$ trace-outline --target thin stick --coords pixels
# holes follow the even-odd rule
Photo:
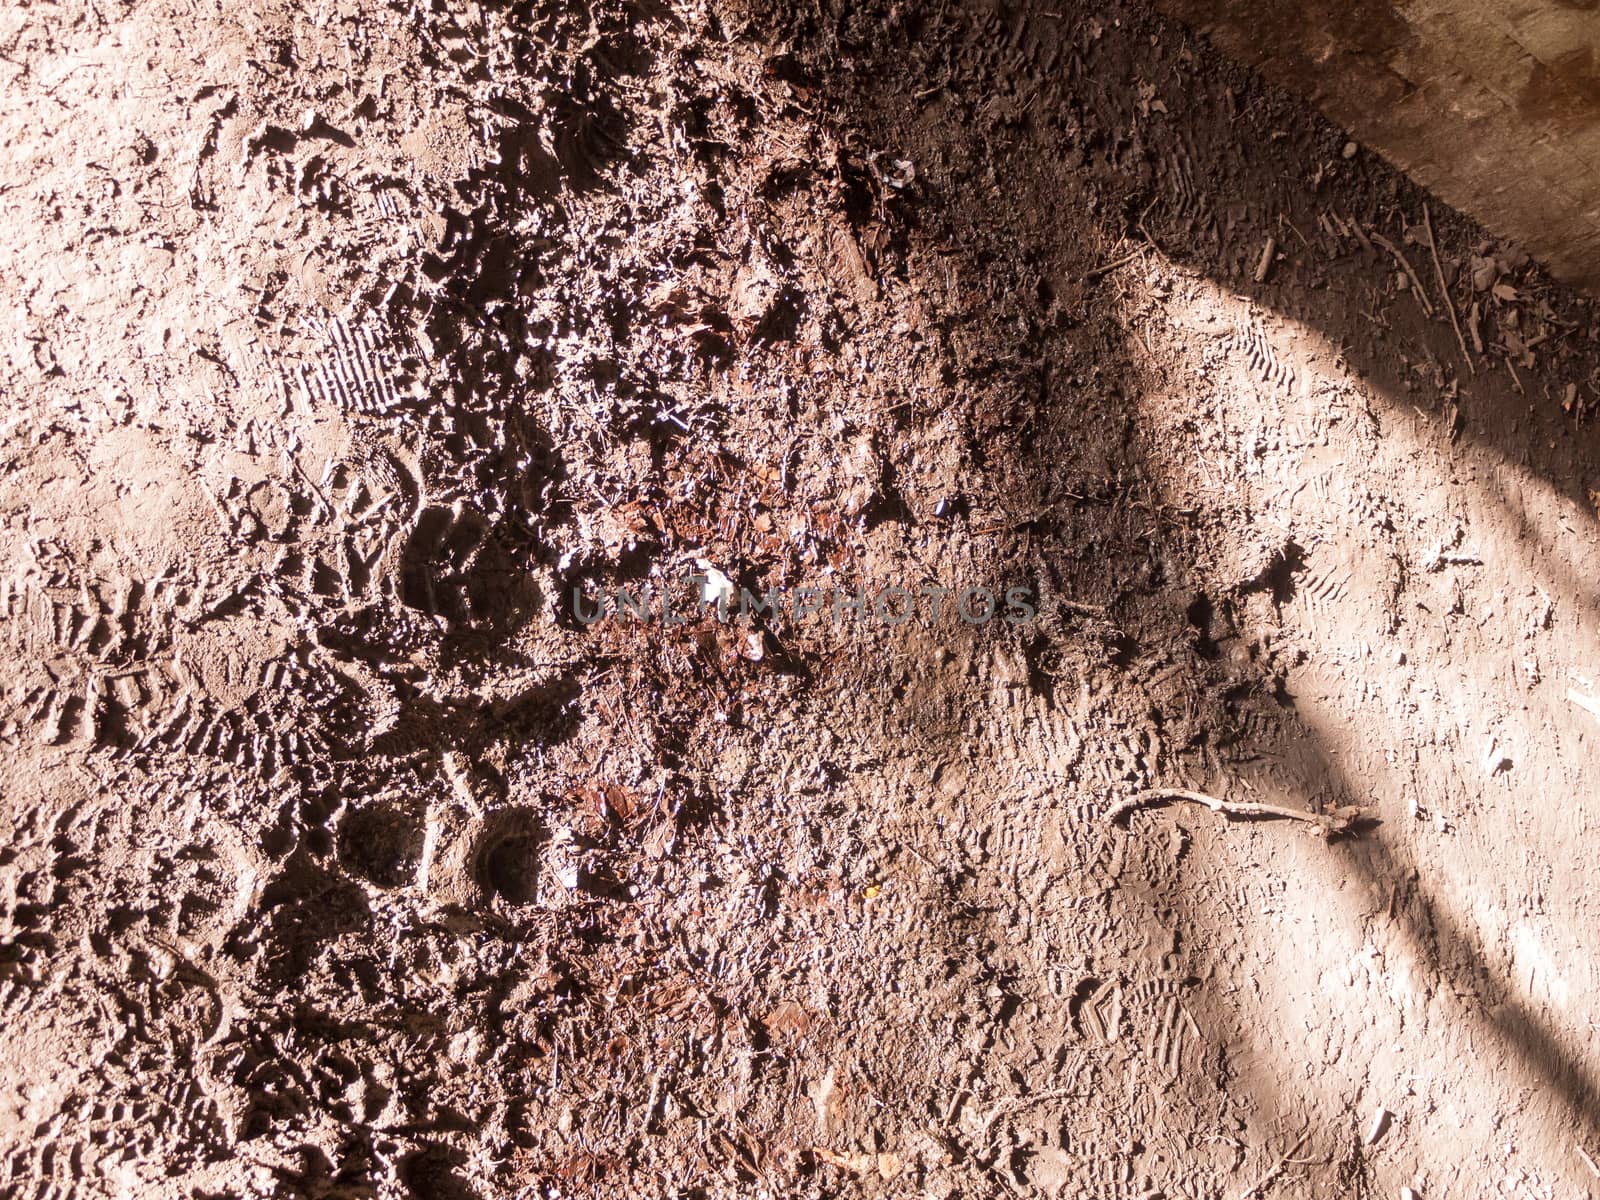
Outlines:
[[[1142,256],[1149,247],[1141,246],[1134,250],[1087,273],[1084,277],[1086,281],[1098,278]]]
[[[1573,688],[1568,688],[1566,698],[1598,719],[1600,719],[1600,700],[1583,695]]]
[[[905,841],[898,841],[896,844],[901,848],[907,851],[922,862],[931,869],[936,870],[941,869],[929,857],[916,847]]]
[[[1111,806],[1104,816],[1108,822],[1116,822],[1125,814],[1148,805],[1179,801],[1196,803],[1231,817],[1296,820],[1317,826],[1325,838],[1348,831],[1365,813],[1359,806],[1344,806],[1325,814],[1275,805],[1247,802],[1230,802],[1202,793],[1182,789],[1158,788],[1142,791]]]
[[[1340,215],[1337,209],[1331,209],[1333,216],[1351,233],[1356,237],[1367,250],[1371,251],[1373,247],[1365,232],[1361,228],[1358,222],[1352,219],[1347,220]]]
[[[1476,371],[1467,347],[1457,316],[1453,300],[1447,286],[1438,253],[1428,205],[1423,203],[1424,221],[1430,249],[1438,281],[1458,344],[1471,374],[1475,375]]]
[[[328,514],[332,516],[335,511],[317,483],[315,483],[300,463],[292,448],[285,446],[282,452],[296,472],[319,500]]]
[[[1277,248],[1277,243],[1275,237],[1269,236],[1263,248],[1257,264],[1253,273],[1253,280],[1257,285],[1265,282],[1271,269]]]
[[[1003,1103],[997,1106],[990,1112],[985,1120],[979,1135],[979,1144],[987,1148],[994,1125],[999,1118],[1021,1112],[1034,1105],[1060,1099],[1078,1098],[1082,1095],[1075,1088],[1058,1088],[1038,1092]]]
[[[1509,356],[1506,356],[1503,360],[1511,376],[1519,394],[1526,395],[1526,392],[1521,381]]]
[[[1075,615],[1088,616],[1104,616],[1107,610],[1105,606],[1067,600],[1057,600],[1057,606]]]
[[[1372,240],[1387,250],[1401,266],[1408,277],[1419,302],[1427,316],[1432,318],[1434,314],[1433,308],[1417,275],[1404,255],[1396,246],[1381,234],[1374,230],[1370,235]]]
[[[1597,1165],[1595,1161],[1584,1149],[1581,1145],[1575,1145],[1574,1148],[1585,1164],[1598,1180],[1600,1177],[1600,1165]]]
[[[1293,1156],[1309,1137],[1309,1128],[1286,1153],[1280,1158],[1278,1162],[1250,1187],[1239,1196],[1237,1200],[1251,1200],[1278,1177]]]

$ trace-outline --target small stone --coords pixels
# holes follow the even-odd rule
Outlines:
[[[1358,153],[1358,147],[1356,142],[1352,141],[1347,141],[1342,148],[1342,156],[1346,161],[1351,159]]]

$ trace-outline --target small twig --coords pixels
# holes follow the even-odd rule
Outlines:
[[[1372,244],[1358,222],[1352,219],[1347,220],[1340,215],[1337,209],[1330,209],[1332,214],[1336,220],[1351,233],[1352,233],[1369,252],[1373,250]]]
[[[1182,789],[1158,788],[1142,791],[1111,806],[1105,814],[1106,821],[1115,823],[1125,814],[1148,805],[1179,801],[1197,803],[1230,817],[1297,820],[1316,826],[1325,838],[1349,831],[1363,816],[1365,811],[1358,806],[1343,806],[1325,814],[1275,805],[1247,802],[1230,802],[1202,793]]]
[[[1596,718],[1600,720],[1600,700],[1584,695],[1573,688],[1569,688],[1566,695],[1568,701],[1575,704]]]
[[[991,1178],[1003,1181],[1019,1198],[1030,1195],[1006,1172],[998,1169],[996,1162],[1000,1149],[994,1145],[993,1127],[1000,1117],[1020,1112],[1036,1103],[1068,1098],[1084,1098],[1084,1094],[1068,1087],[1037,1092],[996,1106],[985,1119],[977,1139],[972,1143],[979,1149],[971,1161]]]
[[[1428,205],[1424,203],[1423,207],[1425,228],[1438,281],[1458,344],[1471,374],[1475,375],[1476,371],[1467,347],[1457,316],[1453,300],[1448,289],[1437,249]]]
[[[1600,1165],[1597,1165],[1593,1157],[1590,1156],[1581,1145],[1574,1145],[1574,1149],[1591,1172],[1598,1179],[1600,1179]]]
[[[978,536],[1011,531],[1033,523],[1048,513],[1049,508],[1041,508],[1031,514],[1017,518],[1008,522],[1002,522],[972,530],[973,535]]]
[[[1382,246],[1392,255],[1403,269],[1410,281],[1414,292],[1426,316],[1430,318],[1434,316],[1433,308],[1417,275],[1400,249],[1381,234],[1374,230],[1371,234],[1372,241]]]
[[[1135,260],[1144,254],[1149,246],[1139,246],[1138,248],[1087,273],[1084,277],[1085,281],[1096,279],[1114,270]]]
[[[1106,606],[1068,600],[1056,600],[1057,607],[1075,615],[1095,617],[1105,615],[1107,611]]]
[[[303,468],[291,447],[285,446],[282,453],[295,471],[320,502],[327,513],[332,516],[336,511],[318,485]]]
[[[1309,1129],[1302,1133],[1294,1145],[1289,1148],[1277,1163],[1239,1196],[1237,1200],[1252,1200],[1280,1175],[1285,1166],[1289,1164],[1292,1157],[1309,1138]]]
[[[911,854],[931,869],[936,871],[940,870],[937,864],[915,846],[906,841],[897,841],[897,845]]]
[[[1275,237],[1269,236],[1264,245],[1253,274],[1253,281],[1258,284],[1264,283],[1269,275],[1277,248],[1277,242]]]
[[[1058,1088],[1038,1092],[998,1105],[987,1115],[979,1134],[978,1145],[988,1148],[993,1127],[999,1118],[1016,1114],[1034,1105],[1054,1100],[1080,1097],[1080,1093],[1072,1088]]]
[[[1505,365],[1513,380],[1515,386],[1519,394],[1526,395],[1526,392],[1521,380],[1507,352],[1508,356],[1503,359]]]
[[[1153,250],[1164,259],[1168,257],[1159,243],[1145,226],[1142,215],[1137,224],[1137,228],[1145,237],[1149,248]],[[1148,206],[1145,213],[1149,212]]]

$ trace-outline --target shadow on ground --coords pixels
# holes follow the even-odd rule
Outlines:
[[[1561,727],[1520,750],[1532,760],[1468,765],[1469,780],[1427,777],[1445,758],[1484,755],[1410,702],[1376,724],[1333,717],[1340,695],[1365,687],[1341,637],[1413,644],[1408,670],[1439,670],[1435,685],[1413,673],[1395,698],[1433,689],[1439,714],[1525,698],[1516,648],[1474,661],[1471,623],[1515,589],[1554,598],[1571,639],[1544,669],[1581,654],[1592,626],[1593,498],[1600,443],[1582,415],[1596,402],[1589,302],[1548,282],[1521,259],[1282,97],[1221,62],[1208,47],[1138,5],[898,5],[885,21],[836,9],[801,15],[729,7],[728,27],[771,46],[771,67],[818,104],[864,197],[851,214],[882,275],[931,296],[974,487],[971,518],[946,536],[991,539],[993,561],[1029,560],[1047,592],[1103,608],[1119,632],[1107,641],[1111,667],[1176,643],[1187,644],[1196,689],[1213,709],[1144,783],[1167,784],[1196,773],[1217,788],[1264,758],[1293,762],[1262,785],[1287,803],[1372,805],[1377,820],[1358,837],[1315,850],[1313,867],[1334,908],[1387,892],[1387,915],[1438,988],[1460,999],[1465,1033],[1434,1042],[1439,1053],[1485,1055],[1477,1069],[1507,1081],[1492,1103],[1518,1107],[1530,1092],[1552,1093],[1551,1153],[1593,1137],[1594,1074],[1576,1030],[1513,978],[1503,929],[1487,942],[1482,910],[1546,878],[1530,862],[1555,862],[1552,904],[1582,895],[1559,821],[1540,825],[1540,783],[1577,788],[1582,722],[1547,688],[1522,708]],[[1458,607],[1435,613],[1412,582],[1473,558],[1477,533],[1512,557],[1488,561],[1488,579],[1455,584]],[[1291,504],[1313,477],[1277,479],[1262,461],[1289,449],[1324,467],[1327,488],[1302,531]],[[1217,863],[1190,863],[1178,906],[1195,916],[1213,902],[1218,869],[1252,870],[1250,852],[1219,850]],[[1451,804],[1472,840],[1460,863],[1418,834],[1418,818]],[[1337,494],[1373,463],[1400,468],[1394,499]],[[1318,656],[1339,658],[1341,679],[1324,670],[1327,704],[1303,704],[1297,693]],[[1551,910],[1580,978],[1593,967],[1582,929]],[[1313,591],[1331,554],[1345,553],[1343,584],[1318,598]],[[890,159],[915,164],[915,183],[882,182]],[[1398,555],[1397,584],[1378,578],[1378,564]],[[1382,761],[1382,749],[1412,751],[1410,762]],[[1380,691],[1398,670],[1365,673]],[[1471,281],[1475,263],[1502,291]],[[1389,629],[1360,624],[1387,609]],[[1312,425],[1293,447],[1296,414]],[[1321,608],[1321,637],[1303,617]],[[1371,461],[1339,460],[1368,445]]]

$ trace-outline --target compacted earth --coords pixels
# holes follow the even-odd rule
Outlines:
[[[0,11],[0,1191],[18,1197],[1106,1197],[1568,1197],[1599,1193],[1596,904],[1583,881],[1600,832],[1599,349],[1593,304],[1143,3],[558,2],[37,0]]]

